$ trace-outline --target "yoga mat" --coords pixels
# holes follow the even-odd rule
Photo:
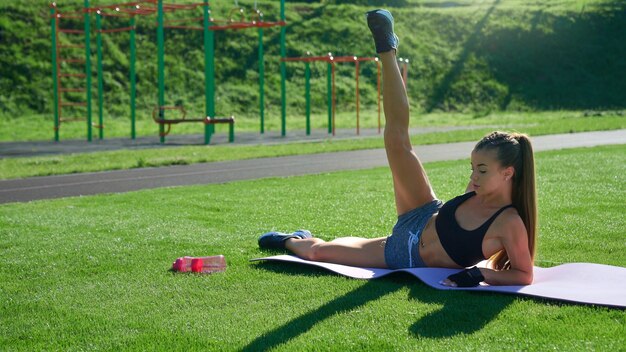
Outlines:
[[[344,265],[303,260],[297,257],[289,255],[279,255],[268,257],[252,259],[250,261],[275,261],[288,262],[311,265],[323,268],[344,276],[359,279],[376,279],[397,272],[404,272],[412,274],[429,286],[441,290],[460,290],[497,292],[553,299],[562,301],[622,308],[626,307],[626,268],[592,263],[570,263],[548,268],[534,267],[534,281],[532,285],[524,286],[491,286],[484,284],[478,287],[466,288],[456,288],[443,286],[438,283],[451,274],[456,273],[460,269],[432,268],[412,268],[391,270],[387,269],[353,267]],[[487,261],[483,261],[477,266],[485,266]]]

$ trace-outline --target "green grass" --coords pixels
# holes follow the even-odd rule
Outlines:
[[[377,148],[383,148],[382,137],[343,140],[329,139],[323,142],[268,145],[261,148],[255,145],[214,145],[210,147],[202,146],[166,147],[155,149],[124,150],[94,153],[82,153],[40,157],[8,158],[0,159],[0,179],[21,178],[26,177],[146,167],[187,164],[253,158]],[[428,114],[415,116],[412,121],[412,126],[464,126],[474,129],[457,131],[431,133],[413,136],[413,144],[427,144],[477,140],[492,129],[516,130],[535,135],[626,128],[626,119],[621,111],[601,113],[591,115],[574,111],[557,111],[537,113],[493,113],[485,115],[461,114]],[[10,130],[20,134],[28,129],[15,128],[15,126],[3,126],[0,119],[0,136],[7,136],[6,131]],[[350,122],[354,123],[354,116],[343,115],[338,126],[347,126]]]
[[[626,343],[626,315],[623,310],[567,304],[500,294],[434,291],[407,274],[371,281],[352,280],[309,267],[280,264],[248,263],[248,259],[274,253],[257,249],[256,238],[262,231],[307,228],[326,240],[345,235],[379,236],[388,234],[394,222],[392,186],[388,169],[378,169],[145,191],[0,205],[0,254],[4,261],[0,271],[0,350],[267,350],[503,350],[582,350],[619,351]],[[626,266],[623,233],[625,227],[623,200],[626,187],[624,145],[537,153],[540,226],[537,266],[551,266],[567,262],[589,262]],[[439,197],[445,200],[463,191],[468,173],[466,160],[425,165]],[[181,255],[225,254],[230,268],[224,273],[210,276],[182,275],[167,272],[172,260]]]

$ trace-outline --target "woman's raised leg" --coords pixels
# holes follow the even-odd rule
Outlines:
[[[379,10],[368,13],[368,23],[375,38],[395,38],[395,42],[391,42],[392,49],[384,52],[379,52],[383,70],[383,96],[384,112],[386,123],[384,133],[385,148],[393,180],[397,213],[400,215],[425,204],[436,198],[425,171],[410,142],[409,129],[409,104],[406,90],[396,58],[397,37],[388,34],[380,35],[384,31],[393,32],[393,21],[390,14],[384,10]],[[379,11],[385,12],[384,17]],[[377,42],[377,48],[381,44]]]

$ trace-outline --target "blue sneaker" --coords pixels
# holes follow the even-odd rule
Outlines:
[[[387,52],[393,50],[397,50],[399,44],[399,40],[394,31],[393,25],[394,23],[393,17],[389,11],[382,9],[377,9],[366,13],[367,24],[373,36],[376,48],[376,52],[379,53]]]
[[[270,232],[266,233],[259,237],[258,243],[260,248],[275,249],[285,249],[285,242],[287,239],[294,238],[304,239],[313,237],[310,231],[306,230],[298,230],[290,234],[283,233],[277,232]]]

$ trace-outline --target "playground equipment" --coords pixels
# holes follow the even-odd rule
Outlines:
[[[173,124],[199,122],[204,124],[205,144],[209,144],[216,124],[229,124],[229,142],[234,142],[234,117],[217,117],[215,111],[215,68],[214,31],[257,28],[259,32],[258,58],[259,62],[259,88],[260,134],[265,132],[264,93],[264,65],[263,28],[281,27],[280,38],[281,109],[281,135],[286,136],[286,61],[305,61],[306,68],[307,134],[310,134],[310,62],[319,61],[328,62],[328,131],[335,136],[335,112],[336,108],[335,81],[335,63],[354,62],[356,70],[356,134],[360,134],[359,78],[360,62],[373,61],[377,62],[378,116],[378,133],[381,129],[380,112],[380,64],[377,58],[350,56],[335,57],[331,54],[319,57],[286,58],[285,38],[286,34],[285,9],[285,0],[280,0],[280,20],[275,22],[264,21],[262,12],[257,9],[255,0],[254,12],[250,19],[246,20],[244,10],[238,7],[238,1],[226,20],[213,19],[208,1],[188,4],[167,4],[160,0],[146,0],[102,6],[90,7],[90,0],[84,0],[84,6],[79,10],[60,12],[55,2],[50,5],[52,37],[52,46],[55,142],[59,140],[59,130],[62,123],[73,121],[87,121],[87,141],[92,141],[92,127],[99,129],[99,139],[104,139],[102,53],[102,34],[130,31],[130,101],[131,139],[136,138],[136,76],[135,72],[136,52],[136,16],[157,16],[157,44],[158,102],[153,111],[153,119],[159,126],[159,140],[163,143]],[[187,118],[184,108],[180,106],[167,106],[165,100],[164,29],[195,30],[203,31],[205,65],[205,116],[200,118]],[[98,124],[92,123],[91,96],[92,77],[91,62],[91,16],[96,14],[97,52]],[[166,13],[201,9],[202,17],[165,20]],[[103,29],[102,20],[106,17],[129,18],[129,25],[125,27]],[[63,19],[83,19],[85,29],[62,28],[59,23]],[[60,34],[67,36],[84,36],[84,44],[62,43]],[[85,108],[84,117],[65,117],[64,109]],[[76,87],[65,80],[85,79],[84,88]],[[177,118],[165,118],[168,110],[179,110],[182,114]],[[408,63],[401,60],[402,74],[406,85]],[[84,49],[84,58],[77,58],[73,49]],[[69,65],[84,64],[82,73]],[[77,100],[75,93],[85,93],[84,101]]]
[[[327,85],[328,119],[328,133],[335,136],[335,119],[336,105],[335,82],[335,63],[348,62],[355,62],[356,99],[356,134],[360,135],[360,115],[359,82],[360,62],[371,61],[376,62],[377,68],[377,81],[378,129],[379,134],[381,130],[381,100],[380,96],[381,82],[381,68],[380,63],[377,57],[364,57],[350,56],[334,57],[331,52],[324,56],[311,56],[282,58],[283,62],[305,62],[305,85],[306,115],[306,134],[310,136],[310,62],[327,62]],[[287,103],[283,99],[283,106]]]
[[[285,19],[284,10],[284,0],[281,0],[281,21],[271,22],[264,21],[262,12],[255,8],[254,20],[245,21],[244,11],[240,8],[231,9],[228,20],[218,20],[210,17],[210,9],[208,3],[203,3],[202,27],[177,24],[186,20],[177,20],[166,23],[163,17],[164,8],[161,0],[158,0],[158,29],[157,33],[159,53],[158,57],[159,83],[159,107],[165,107],[163,81],[164,71],[163,56],[164,28],[195,30],[202,30],[204,34],[205,62],[206,119],[183,119],[177,120],[165,119],[165,109],[159,109],[159,118],[154,120],[160,124],[160,136],[163,143],[165,134],[164,125],[168,124],[168,131],[172,123],[202,121],[205,125],[205,144],[209,144],[211,136],[214,131],[214,123],[228,123],[230,128],[229,141],[234,141],[233,125],[234,121],[232,116],[228,118],[215,118],[215,84],[214,79],[215,75],[214,66],[214,31],[220,30],[258,28],[259,32],[259,70],[261,133],[264,132],[263,124],[264,118],[264,69],[263,46],[263,28],[281,26],[281,52],[284,52],[285,41],[284,36]],[[235,12],[239,14],[239,20],[234,20],[232,16]],[[191,18],[192,22],[200,20],[200,18]]]
[[[103,139],[103,98],[101,34],[130,31],[131,43],[130,77],[131,85],[131,138],[135,139],[135,81],[135,15],[157,15],[158,105],[158,116],[153,119],[159,124],[160,136],[162,143],[173,124],[189,122],[202,122],[205,126],[205,144],[209,144],[216,123],[228,123],[230,128],[229,139],[232,143],[234,136],[233,130],[234,118],[215,118],[214,31],[219,30],[255,28],[259,30],[260,95],[261,133],[264,129],[264,89],[263,28],[281,26],[281,52],[284,57],[284,25],[284,0],[281,0],[281,21],[275,22],[264,21],[262,12],[255,8],[254,20],[245,21],[242,9],[238,8],[239,20],[235,21],[232,17],[227,20],[217,20],[210,17],[211,11],[208,2],[188,4],[164,4],[162,0],[148,0],[95,7],[90,7],[89,0],[84,0],[83,9],[61,13],[58,9],[56,3],[52,3],[50,7],[52,35],[52,50],[54,97],[54,119],[55,141],[59,141],[59,130],[62,122],[86,120],[87,124],[87,140],[92,142],[92,131],[91,90],[91,14],[96,13],[98,70],[98,98],[99,124],[94,126],[100,130],[99,137]],[[204,31],[205,67],[205,117],[192,119],[182,118],[169,120],[165,116],[165,111],[173,107],[165,105],[164,28],[200,30]],[[203,16],[199,18],[165,21],[164,13],[182,10],[191,10],[201,7]],[[102,30],[101,18],[105,16],[130,18],[130,27]],[[63,107],[86,107],[85,118],[66,118],[63,114]],[[61,44],[59,33],[84,35],[84,44]],[[64,18],[84,20],[84,30],[61,28],[59,22]],[[61,57],[61,50],[70,48],[85,48],[85,59]],[[61,80],[70,78],[85,78],[85,88],[66,88]],[[62,71],[62,63],[84,63],[84,73],[68,72]],[[62,94],[85,92],[85,101],[76,102],[65,98]],[[201,26],[180,25],[175,22],[202,20]]]

